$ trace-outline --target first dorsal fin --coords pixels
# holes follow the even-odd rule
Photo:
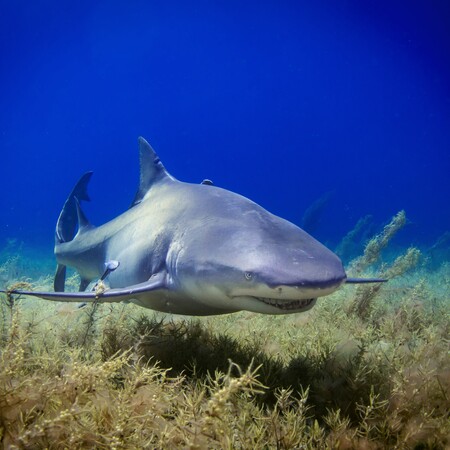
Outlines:
[[[173,178],[166,170],[156,153],[147,141],[142,137],[138,137],[140,156],[140,181],[138,190],[131,206],[133,206],[141,202],[153,185],[163,180],[168,179],[174,180]]]

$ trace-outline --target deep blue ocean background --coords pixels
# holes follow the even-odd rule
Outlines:
[[[400,245],[432,245],[450,226],[450,1],[299,1],[225,2],[81,1],[0,1],[0,98],[1,197],[0,248],[7,239],[19,239],[28,247],[52,252],[55,223],[63,203],[80,175],[89,169],[95,172],[90,188],[92,202],[83,206],[94,225],[103,223],[124,211],[132,200],[139,180],[137,137],[142,134],[156,150],[170,173],[180,180],[197,183],[208,177],[217,185],[245,195],[274,213],[300,224],[306,208],[328,192],[329,199],[311,233],[333,248],[364,214],[371,214],[380,228],[402,208],[411,222],[396,239]]]

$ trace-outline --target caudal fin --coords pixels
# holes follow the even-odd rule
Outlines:
[[[71,241],[75,236],[77,229],[80,225],[80,215],[79,200],[90,201],[87,191],[87,187],[93,172],[87,172],[78,181],[65,202],[58,219],[55,232],[55,245]],[[54,288],[55,292],[63,292],[65,288],[66,266],[61,264],[58,264],[54,280]],[[82,226],[86,226],[83,222]]]
[[[87,187],[93,172],[86,172],[79,180],[68,197],[59,216],[56,227],[55,236],[55,240],[56,244],[71,241],[75,236],[78,224],[77,199],[79,203],[81,200],[90,201],[87,191]]]

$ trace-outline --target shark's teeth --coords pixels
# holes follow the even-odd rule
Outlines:
[[[302,309],[307,307],[316,300],[315,298],[298,300],[286,301],[271,298],[257,297],[257,299],[271,306],[284,310],[295,310]]]

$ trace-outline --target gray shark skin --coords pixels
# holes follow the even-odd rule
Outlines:
[[[91,292],[39,292],[16,291],[11,293],[36,296],[49,300],[71,302],[113,302],[128,301],[147,308],[168,313],[190,315],[210,315],[230,313],[244,310],[268,314],[282,314],[302,312],[313,307],[317,298],[330,294],[346,282],[346,274],[339,258],[319,242],[297,226],[272,214],[245,197],[215,186],[211,183],[193,184],[178,181],[168,173],[152,148],[143,138],[139,138],[141,171],[139,188],[130,209],[104,225],[95,228],[88,222],[80,206],[80,200],[89,200],[86,188],[92,173],[84,174],[67,199],[56,226],[55,251],[58,267],[55,279],[55,291],[63,291],[66,265],[75,268],[81,276],[80,291],[84,290],[91,281],[107,278],[108,286],[98,284]],[[378,282],[383,280],[373,279],[365,280],[349,279],[349,282]]]

